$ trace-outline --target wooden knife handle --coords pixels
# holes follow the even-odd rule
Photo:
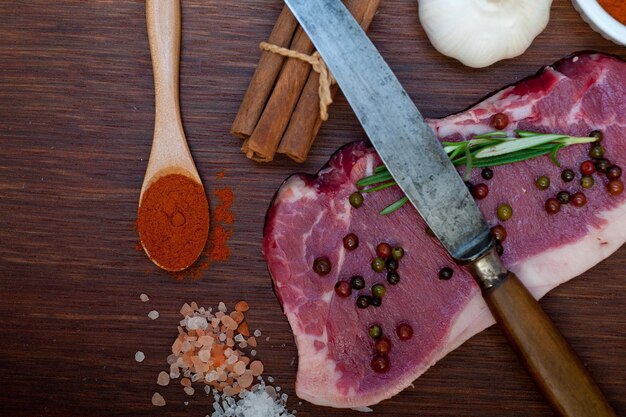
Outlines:
[[[483,289],[483,295],[491,311],[503,332],[540,389],[559,415],[565,417],[616,417],[615,413],[594,381],[589,373],[568,343],[535,299],[514,274],[506,271],[485,285],[477,278]],[[490,254],[495,260],[499,263],[498,255]],[[498,272],[498,268],[491,267],[491,271]],[[473,270],[475,277],[477,272]]]

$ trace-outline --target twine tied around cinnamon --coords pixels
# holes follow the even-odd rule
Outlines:
[[[291,58],[295,58],[310,64],[313,70],[319,74],[319,87],[318,91],[320,99],[320,117],[322,121],[328,120],[328,107],[333,101],[330,87],[336,82],[325,63],[322,59],[318,52],[309,55],[296,51],[265,42],[261,42],[259,46],[262,50]]]

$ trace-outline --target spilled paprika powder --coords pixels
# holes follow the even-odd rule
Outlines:
[[[179,271],[188,267],[200,256],[207,241],[209,226],[209,213],[208,202],[202,185],[187,176],[179,174],[170,174],[159,178],[149,186],[145,192],[138,210],[137,226],[142,246],[150,258],[160,267],[169,271]]]
[[[626,0],[598,0],[598,3],[614,18],[624,25],[626,25]]]

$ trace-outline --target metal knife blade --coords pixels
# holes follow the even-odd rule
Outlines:
[[[287,4],[311,39],[332,73],[378,153],[397,183],[453,258],[461,262],[473,261],[485,253],[493,244],[489,228],[465,185],[432,130],[426,123],[418,110],[385,61],[350,13],[339,0],[285,0]]]

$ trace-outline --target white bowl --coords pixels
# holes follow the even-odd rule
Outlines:
[[[607,39],[612,41],[617,44],[626,46],[626,26],[621,23],[610,15],[596,0],[572,0],[573,5],[580,14],[583,19],[589,24],[591,28]]]

